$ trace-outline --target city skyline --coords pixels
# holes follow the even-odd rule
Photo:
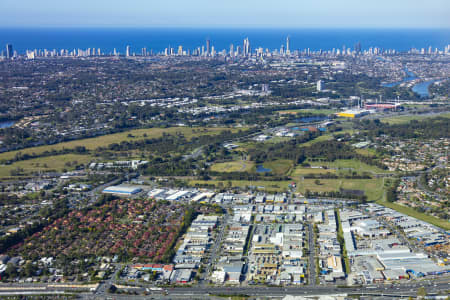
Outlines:
[[[387,49],[371,46],[366,50],[361,49],[361,42],[358,41],[352,46],[343,45],[341,49],[337,48],[312,50],[310,48],[296,49],[292,52],[290,45],[291,40],[289,35],[285,39],[285,44],[280,45],[280,49],[274,48],[272,49],[261,47],[252,48],[250,40],[247,36],[240,44],[230,44],[229,52],[225,49],[216,49],[209,38],[205,39],[205,44],[197,46],[191,49],[185,47],[179,43],[177,51],[175,47],[168,46],[162,51],[154,51],[143,46],[139,51],[133,51],[131,45],[126,45],[124,53],[125,57],[162,55],[167,56],[205,56],[209,57],[222,56],[230,56],[231,58],[239,56],[246,57],[256,53],[256,56],[274,55],[289,56],[293,53],[295,56],[302,55],[318,54],[321,55],[356,55],[360,54],[369,55],[377,55],[382,53],[389,54],[398,54],[403,52],[395,49]],[[71,50],[62,48],[50,50],[45,48],[43,49],[26,50],[26,57],[30,59],[40,56],[118,56],[122,55],[119,49],[115,47],[112,52],[103,52],[101,48],[91,47],[84,49],[79,48]],[[426,48],[423,47],[419,49],[413,47],[406,52],[416,54],[446,54],[450,52],[450,44],[441,49],[432,47],[431,45]],[[8,59],[13,58],[19,55],[18,51],[13,51],[13,44],[6,44],[6,52],[0,51],[0,57],[4,56]]]
[[[450,2],[443,0],[429,0],[426,4],[418,0],[412,0],[365,2],[355,0],[337,1],[326,0],[319,3],[301,1],[285,0],[280,3],[276,3],[266,0],[259,1],[257,6],[252,2],[239,2],[235,0],[212,4],[202,0],[188,2],[176,0],[169,4],[159,3],[150,3],[139,0],[132,0],[125,3],[117,1],[107,1],[101,0],[93,3],[83,0],[56,5],[53,0],[43,0],[39,2],[39,6],[28,0],[18,2],[10,0],[4,0],[0,5],[0,27],[180,27],[187,28],[192,27],[229,28],[262,28],[266,27],[277,28],[450,28]]]

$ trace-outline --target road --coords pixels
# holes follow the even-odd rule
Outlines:
[[[308,223],[308,240],[309,262],[308,266],[309,272],[308,285],[311,286],[315,286],[316,284],[316,267],[315,262],[316,251],[314,239],[314,228],[312,223]]]
[[[105,281],[101,282],[99,286],[95,292],[96,295],[105,295],[107,292],[108,288],[112,285],[116,283],[116,279],[119,272],[121,272],[123,265],[121,264],[114,264],[115,268],[115,269],[114,273],[110,275],[108,279]]]
[[[193,299],[205,299],[212,295],[247,295],[257,297],[265,296],[268,297],[283,297],[287,295],[346,295],[350,294],[354,295],[379,296],[383,297],[416,296],[418,287],[424,286],[428,294],[434,294],[445,293],[450,287],[448,279],[446,282],[426,283],[410,283],[399,285],[373,285],[361,287],[350,287],[346,288],[334,286],[311,286],[289,287],[285,288],[281,287],[266,287],[262,286],[242,287],[213,287],[209,286],[203,287],[175,288],[169,288],[166,295],[158,291],[152,292],[151,297],[163,299],[184,299],[188,298]],[[111,295],[115,299],[148,299],[149,296]]]
[[[192,159],[196,159],[202,155],[203,153],[203,147],[200,147],[196,149],[190,154],[184,155],[183,159],[185,160]]]
[[[424,287],[429,295],[432,294],[446,293],[450,288],[450,277],[437,277],[422,281],[410,281],[400,284],[384,284],[349,287],[343,287],[328,285],[321,286],[275,287],[260,286],[236,287],[225,287],[203,286],[184,287],[167,288],[167,295],[163,295],[163,291],[152,291],[151,297],[166,299],[170,299],[179,298],[204,299],[211,295],[236,295],[243,294],[258,297],[258,296],[281,297],[287,295],[334,295],[336,294],[400,296],[416,296],[417,291],[420,287]],[[39,294],[44,292],[69,290],[71,289],[63,288],[63,284],[52,284],[51,288],[46,287],[47,284],[32,283],[32,284],[23,283],[19,284],[0,284],[0,291],[4,296],[4,293],[16,294],[28,294],[32,293]],[[148,299],[149,297],[113,294],[115,295],[99,293],[102,290],[99,288],[96,294],[84,292],[78,295],[85,299],[104,299],[108,297],[112,297],[116,299]],[[137,291],[142,293],[146,290],[143,288]],[[15,289],[6,291],[4,288]]]
[[[429,189],[428,187],[423,185],[422,181],[420,180],[420,176],[416,176],[415,178],[415,182],[417,183],[418,188],[419,188],[424,191],[424,193],[430,195],[436,199],[438,199],[442,197],[442,195],[440,195],[430,190]],[[430,173],[436,168],[432,168],[425,171],[420,172],[422,173]],[[446,166],[442,165],[441,168],[446,168]]]
[[[214,244],[211,250],[211,253],[209,259],[207,263],[207,269],[204,274],[209,277],[212,272],[213,265],[216,260],[218,252],[219,252],[221,247],[221,243],[223,239],[225,231],[225,228],[228,222],[229,214],[226,209],[221,223],[219,227],[219,232],[216,239]],[[202,285],[206,285],[206,280],[202,280]]]
[[[121,182],[123,180],[119,178],[120,179],[115,179],[111,181],[98,186],[93,189],[92,190],[85,193],[84,196],[89,199],[88,204],[87,202],[86,206],[89,206],[95,203],[98,199],[101,194],[102,191],[109,186],[111,186]],[[130,176],[134,176],[137,174],[130,174]]]

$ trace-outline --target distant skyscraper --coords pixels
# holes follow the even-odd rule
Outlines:
[[[206,42],[206,54],[209,55],[211,54],[211,43],[209,39],[207,39]]]
[[[354,47],[354,49],[356,53],[360,53],[361,51],[361,43],[359,42],[357,42]]]
[[[11,58],[13,57],[13,46],[11,44],[7,44],[6,47],[6,58],[10,59]]]
[[[290,39],[289,35],[286,39],[286,54],[289,55],[290,53]]]
[[[323,84],[321,80],[317,81],[317,90],[318,92],[322,91],[323,87]]]
[[[250,43],[248,38],[246,38],[245,40],[244,38],[243,48],[244,56],[249,56],[251,54],[251,50]]]
[[[234,57],[234,46],[232,43],[230,46],[230,53],[229,51],[230,57]]]
[[[126,57],[129,57],[130,55],[130,47],[128,44],[126,47]]]

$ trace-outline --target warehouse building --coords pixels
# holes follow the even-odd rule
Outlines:
[[[341,112],[337,113],[337,116],[341,117],[354,118],[358,118],[369,114],[370,112],[367,110],[348,110]]]
[[[142,191],[142,188],[133,186],[118,185],[120,186],[110,186],[103,190],[103,193],[108,194],[112,194],[123,195],[128,196],[136,194]]]

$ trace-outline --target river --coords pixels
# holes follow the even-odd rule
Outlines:
[[[413,73],[406,69],[404,70],[407,76],[403,80],[391,83],[383,84],[381,85],[384,87],[393,87],[400,84],[417,79],[418,77]]]
[[[12,127],[15,123],[14,121],[4,121],[0,122],[0,129]]]
[[[418,83],[416,84],[412,87],[412,91],[418,94],[422,97],[428,97],[429,95],[429,89],[428,91],[429,86],[435,82],[439,81],[437,80],[430,80],[432,81],[427,81]],[[403,80],[391,83],[383,84],[381,85],[384,87],[393,87],[398,85],[404,83],[418,79],[418,77],[413,73],[406,69],[405,68],[405,73],[408,75]]]
[[[429,91],[428,89],[430,85],[438,81],[439,80],[430,80],[432,81],[427,81],[419,83],[413,86],[412,90],[416,93],[420,95],[422,97],[428,97],[429,95]]]

